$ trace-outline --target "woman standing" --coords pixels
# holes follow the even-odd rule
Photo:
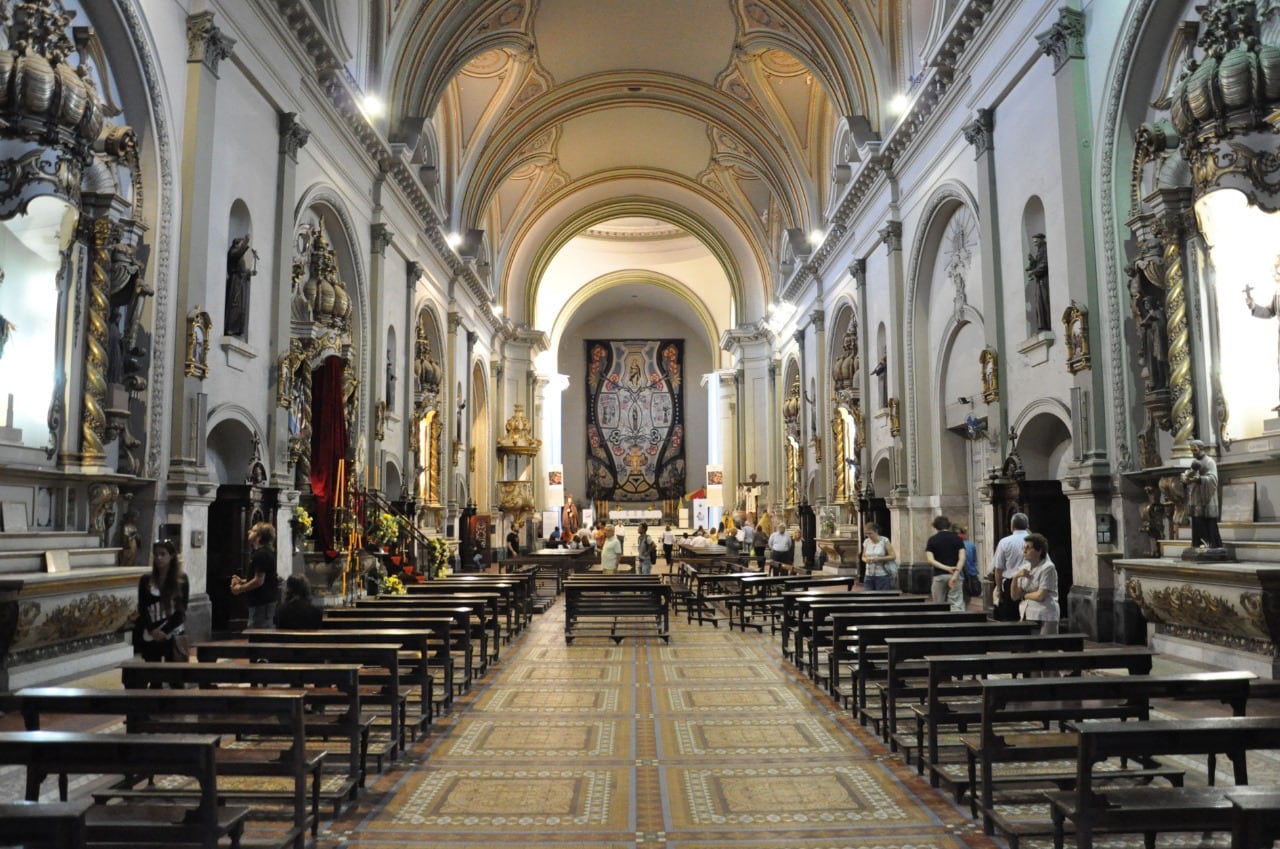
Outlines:
[[[138,615],[139,645],[143,659],[150,662],[175,661],[175,639],[185,638],[185,616],[189,600],[189,584],[179,564],[175,545],[167,539],[154,543],[151,574],[140,577],[138,599]]]
[[[1041,634],[1059,634],[1060,609],[1058,602],[1058,579],[1056,568],[1048,555],[1047,540],[1043,535],[1034,533],[1027,536],[1024,543],[1025,561],[1020,569],[1013,577],[1011,583],[1011,595],[1013,599],[1023,601],[1021,619],[1041,622]]]
[[[616,537],[612,526],[605,525],[603,529],[604,542],[601,551],[601,563],[604,574],[617,574],[621,552],[621,545]]]
[[[862,545],[862,559],[866,566],[864,577],[864,589],[872,591],[893,589],[895,575],[891,574],[888,564],[896,560],[896,554],[891,541],[880,535],[880,527],[874,523],[870,523],[866,526],[867,536]]]
[[[246,580],[234,575],[231,580],[231,590],[234,595],[249,594],[247,629],[271,629],[278,600],[278,578],[274,545],[275,541],[275,529],[270,523],[261,522],[254,525],[248,533],[248,540],[252,548],[250,560],[251,579]]]
[[[323,626],[323,612],[312,602],[311,586],[303,575],[290,575],[286,581],[284,602],[274,614],[274,623],[277,628],[284,630],[317,630]]]

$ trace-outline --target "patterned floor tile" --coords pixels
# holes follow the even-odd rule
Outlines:
[[[443,759],[457,758],[472,759],[573,759],[632,757],[630,723],[617,720],[598,720],[581,717],[574,721],[541,719],[537,720],[487,719],[476,716],[461,720],[451,734],[435,751],[432,758]]]

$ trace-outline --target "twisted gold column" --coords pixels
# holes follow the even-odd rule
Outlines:
[[[113,229],[113,223],[105,218],[93,221],[91,266],[88,290],[85,343],[84,389],[81,420],[81,454],[83,463],[105,461],[103,441],[106,424],[105,412],[107,355],[106,344],[108,336],[110,252],[107,246]]]
[[[1184,267],[1179,240],[1176,232],[1167,236],[1164,248],[1164,260],[1168,342],[1168,356],[1170,371],[1169,385],[1173,395],[1171,415],[1175,448],[1184,447],[1194,434],[1195,422],[1193,407],[1194,396],[1192,378]]]

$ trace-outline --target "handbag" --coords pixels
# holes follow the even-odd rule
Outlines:
[[[963,592],[966,597],[979,597],[982,593],[981,581],[976,574],[965,572],[963,575]]]
[[[898,564],[896,560],[891,560],[883,562],[882,567],[888,576],[896,578],[899,570]]]

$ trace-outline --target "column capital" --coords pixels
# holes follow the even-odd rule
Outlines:
[[[821,332],[825,329],[825,312],[820,309],[814,309],[810,315],[810,323],[816,331]]]
[[[425,273],[425,268],[421,263],[415,260],[410,260],[406,266],[407,284],[411,289],[416,285],[418,281]]]
[[[802,327],[793,332],[793,338],[796,343],[802,346],[804,342],[805,332],[805,328]]]
[[[855,282],[858,288],[865,288],[866,284],[866,260],[861,257],[852,261],[848,268],[848,272]]]
[[[280,143],[279,152],[287,156],[295,163],[297,162],[298,152],[309,141],[310,131],[297,120],[297,113],[287,112],[279,115],[278,127],[280,136]]]
[[[447,318],[448,331],[452,334],[454,333],[462,326],[462,319],[461,314],[455,311],[449,311]]]
[[[187,18],[188,62],[204,64],[216,79],[219,61],[231,57],[236,40],[224,35],[214,24],[214,13],[206,11],[191,15]]]
[[[385,223],[377,222],[371,225],[371,245],[373,253],[381,257],[385,257],[386,250],[393,243],[395,235]]]
[[[1085,25],[1083,12],[1065,7],[1058,8],[1059,20],[1047,30],[1035,36],[1041,52],[1053,58],[1055,75],[1070,59],[1083,59],[1085,55],[1084,50]]]
[[[902,250],[902,235],[903,231],[901,221],[891,220],[886,223],[886,226],[877,231],[880,241],[886,245],[889,253],[897,252]]]
[[[981,108],[977,110],[975,119],[963,127],[962,131],[965,139],[975,150],[975,159],[980,158],[985,154],[991,152],[993,147],[994,109]]]

